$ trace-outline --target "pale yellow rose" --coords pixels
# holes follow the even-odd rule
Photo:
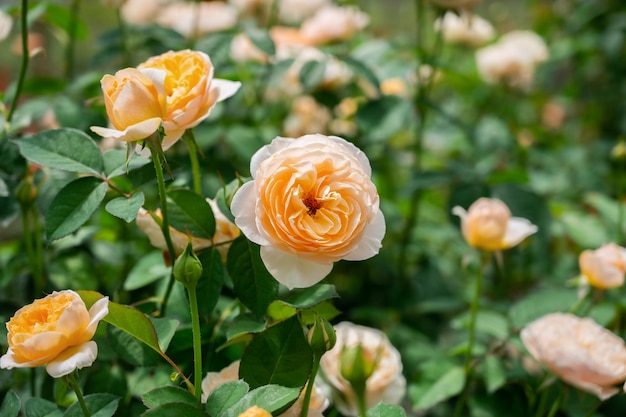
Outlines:
[[[369,16],[354,6],[347,6],[343,7],[331,5],[328,5],[318,10],[315,14],[304,21],[301,26],[300,31],[303,37],[308,40],[311,44],[318,45],[335,41],[347,40],[351,38],[369,24]]]
[[[215,104],[235,94],[240,86],[239,82],[217,79],[213,77],[214,69],[208,55],[199,51],[184,50],[176,52],[172,51],[150,58],[137,68],[143,71],[148,70],[156,70],[164,74],[164,83],[166,106],[166,111],[163,117],[163,126],[166,134],[162,144],[164,150],[173,145],[182,135],[186,129],[194,127],[208,117]]]
[[[118,140],[131,142],[145,139],[157,131],[166,113],[166,99],[164,83],[166,71],[151,69],[140,70],[132,68],[128,68],[119,71],[112,75],[106,75],[102,78],[101,83],[107,115],[113,128],[105,128],[92,126],[91,130],[102,137],[112,137]]]
[[[94,304],[89,311],[78,294],[70,290],[55,292],[18,310],[6,325],[8,331],[7,338],[9,349],[0,359],[0,368],[5,369],[46,366],[46,371],[54,378],[65,376],[77,369],[92,365],[98,354],[97,344],[91,340],[95,333],[99,321],[108,314],[108,297],[103,297]]]
[[[272,414],[265,410],[255,405],[246,410],[245,412],[239,414],[238,417],[272,417]]]
[[[202,381],[202,402],[206,402],[210,393],[222,384],[239,380],[239,371],[240,361],[238,360],[221,370],[220,372],[208,372]],[[313,417],[323,417],[322,412],[328,407],[329,403],[328,399],[324,396],[319,388],[314,387],[310,399],[308,416]],[[293,405],[280,415],[280,417],[299,417],[302,411],[305,390],[303,389],[299,397]]]
[[[257,47],[254,44],[245,33],[239,33],[233,37],[230,47],[230,55],[233,60],[237,62],[247,62],[249,61],[263,63],[267,63],[269,59],[268,55]]]
[[[199,2],[176,1],[167,5],[161,9],[156,17],[156,23],[162,26],[174,30],[187,38],[196,38],[206,34],[231,29],[236,25],[238,17],[238,11],[236,7],[221,1]]]
[[[191,241],[194,252],[200,251],[209,247],[216,246],[224,261],[230,244],[226,244],[232,241],[238,237],[240,233],[239,229],[222,213],[216,201],[208,198],[205,200],[210,204],[215,220],[215,233],[212,239],[208,239],[191,236]],[[151,215],[145,209],[141,208],[138,213],[136,219],[137,225],[148,237],[153,246],[165,251],[167,250],[167,245],[160,226]],[[176,257],[183,252],[187,245],[190,237],[185,233],[170,226],[169,230]],[[154,214],[159,217],[161,216],[160,209]]]
[[[331,114],[327,107],[320,105],[312,96],[298,96],[293,100],[290,113],[285,119],[283,123],[283,132],[286,136],[293,137],[298,137],[312,132],[325,133],[328,129],[331,118]]]
[[[1,41],[7,38],[12,28],[13,22],[11,16],[2,10],[0,10],[0,41]]]
[[[477,46],[485,43],[491,40],[495,37],[495,30],[491,23],[477,15],[464,12],[459,15],[453,12],[447,11],[443,17],[435,20],[435,30],[441,30],[443,38],[446,42],[453,44],[462,44],[470,46]]]
[[[497,43],[489,45],[476,51],[476,62],[479,74],[486,83],[505,83],[511,86],[526,89],[531,86],[537,66],[548,59],[549,54],[548,49],[543,39],[534,32],[526,31],[514,31],[503,35]]]
[[[537,232],[538,228],[525,218],[513,217],[507,205],[499,199],[480,198],[471,205],[468,211],[458,206],[453,207],[452,213],[461,217],[462,234],[469,245],[481,249],[489,251],[497,251],[507,249],[517,245],[527,237]]]
[[[602,289],[621,287],[624,283],[626,271],[626,248],[621,247],[613,243],[603,245],[603,246],[596,250],[586,250],[581,253],[579,257],[579,266],[583,277],[591,286]]]
[[[371,168],[366,155],[352,144],[339,137],[313,134],[294,139],[278,137],[255,153],[251,160],[250,170],[253,180],[245,183],[235,194],[230,207],[237,225],[247,238],[261,246],[260,255],[269,272],[280,282],[290,288],[311,286],[323,279],[332,269],[333,263],[342,259],[355,261],[367,259],[378,253],[385,233],[385,223],[383,214],[379,208],[379,197],[371,178]]]
[[[363,355],[366,361],[374,361],[373,371],[367,380],[365,393],[366,405],[368,409],[381,402],[389,404],[399,404],[406,392],[406,381],[402,373],[403,367],[400,354],[380,330],[347,322],[342,322],[335,325],[336,337],[336,343],[334,347],[323,355],[320,362],[321,378],[316,378],[316,384],[320,385],[324,391],[331,391],[331,401],[339,410],[343,414],[349,416],[358,416],[357,398],[348,381],[342,376],[341,367],[342,352],[349,348],[361,346]]]
[[[524,344],[533,357],[566,382],[580,389],[592,393],[603,401],[620,391],[615,385],[623,383],[626,379],[626,347],[622,339],[589,318],[582,318],[566,313],[552,313],[540,318],[526,326],[521,332],[521,337]]]

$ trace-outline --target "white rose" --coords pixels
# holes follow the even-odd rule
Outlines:
[[[442,31],[443,38],[446,42],[454,44],[463,44],[471,46],[475,46],[483,44],[493,39],[495,35],[495,30],[491,23],[477,15],[464,12],[459,15],[453,12],[446,12],[444,16],[435,21],[435,29]]]

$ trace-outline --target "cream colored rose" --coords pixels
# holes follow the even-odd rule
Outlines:
[[[298,137],[313,132],[325,133],[328,129],[331,118],[331,113],[327,108],[321,105],[311,96],[298,96],[292,101],[291,111],[283,123],[283,132],[286,136],[293,137]]]
[[[87,311],[86,306],[78,294],[70,290],[64,290],[47,296],[19,309],[6,325],[8,331],[7,338],[9,349],[0,359],[0,368],[5,369],[46,366],[46,370],[52,377],[57,378],[67,375],[77,369],[91,365],[96,358],[98,353],[97,344],[91,340],[95,333],[99,321],[108,314],[108,296],[99,300]]]
[[[621,287],[624,283],[626,271],[626,249],[612,243],[604,245],[596,250],[586,250],[581,253],[579,257],[579,266],[583,277],[591,286],[602,289]]]
[[[315,14],[304,21],[301,26],[300,31],[303,37],[309,41],[312,45],[318,45],[335,41],[347,40],[351,38],[369,24],[369,16],[355,7],[341,7],[332,5],[328,5],[318,10]]]
[[[462,233],[468,244],[477,248],[489,251],[496,251],[510,248],[518,244],[527,237],[537,232],[538,228],[525,218],[512,217],[508,206],[500,200],[488,198],[480,198],[471,205],[468,211],[458,206],[453,207],[452,213],[459,216],[461,220]]]
[[[221,1],[201,2],[176,1],[167,5],[161,9],[156,17],[156,23],[160,25],[174,30],[187,38],[196,38],[205,34],[231,29],[236,25],[238,17],[238,12],[236,7]]]
[[[247,62],[249,61],[263,63],[267,63],[269,59],[268,55],[257,47],[254,44],[245,33],[240,33],[233,37],[230,47],[230,55],[233,60],[237,62]]]
[[[375,187],[370,178],[371,170],[367,156],[352,144],[339,137],[311,134],[296,139],[278,137],[255,153],[252,158],[250,170],[253,180],[245,183],[235,194],[230,207],[237,225],[247,238],[261,246],[261,257],[269,272],[280,282],[290,288],[311,286],[323,279],[331,270],[334,262],[342,259],[355,261],[367,259],[378,253],[385,230],[384,216],[379,208],[379,198]]]
[[[626,379],[626,347],[622,339],[601,326],[589,318],[581,318],[571,314],[563,313],[553,313],[540,318],[526,326],[521,332],[522,341],[532,356],[566,382],[585,391],[589,392],[604,400],[619,392],[615,385],[623,383]]]
[[[0,10],[0,41],[1,41],[7,38],[12,28],[13,22],[11,16],[6,13],[2,10]]]
[[[132,24],[132,25],[143,26],[154,24],[157,16],[159,12],[168,1],[166,0],[126,0],[120,9],[121,15],[125,22]]]
[[[294,24],[300,23],[305,19],[311,16],[316,12],[323,7],[331,4],[330,0],[278,0],[278,11],[280,20],[287,23]]]
[[[527,31],[514,31],[506,34],[496,43],[480,49],[476,51],[476,63],[480,76],[486,83],[497,83],[502,82],[512,86],[526,89],[531,86],[537,66],[548,59],[549,54],[548,49],[543,39],[533,32]]]
[[[239,82],[217,79],[213,77],[214,68],[208,55],[199,51],[184,50],[180,51],[170,51],[149,59],[137,68],[141,70],[155,70],[165,74],[164,83],[166,106],[166,111],[163,117],[163,126],[166,134],[162,144],[164,151],[173,145],[182,135],[186,129],[194,127],[208,117],[215,104],[228,98],[235,94],[240,86]]]
[[[165,83],[166,71],[155,69],[146,69],[140,70],[132,68],[128,68],[119,71],[112,75],[106,75],[102,78],[101,83],[107,115],[113,128],[105,128],[92,126],[91,130],[102,137],[112,137],[116,139],[129,142],[143,140],[156,132],[166,115],[167,109]]]
[[[381,402],[392,404],[399,404],[406,392],[406,381],[402,373],[403,367],[400,354],[381,331],[368,327],[357,325],[350,322],[342,322],[335,325],[336,337],[336,343],[334,347],[323,355],[320,362],[321,375],[316,381],[323,389],[332,393],[331,401],[343,415],[354,416],[359,415],[356,396],[349,383],[341,374],[341,354],[347,348],[355,347],[360,344],[365,359],[375,361],[373,372],[366,382],[365,398],[367,409]]]
[[[202,381],[202,402],[206,402],[211,392],[224,383],[236,381],[239,379],[239,371],[240,361],[238,360],[221,370],[220,372],[208,372]],[[308,416],[313,417],[323,417],[323,411],[328,407],[329,403],[328,399],[324,396],[319,388],[314,387],[310,400]],[[305,390],[303,389],[300,396],[292,406],[279,416],[281,417],[299,417],[302,411]]]
[[[459,15],[453,12],[446,12],[444,16],[435,21],[435,30],[441,30],[443,38],[446,42],[453,44],[462,44],[470,46],[477,46],[485,43],[491,40],[495,37],[495,30],[491,23],[477,15],[464,12]]]
[[[214,215],[216,228],[213,239],[208,239],[191,236],[191,242],[194,251],[199,251],[215,245],[224,260],[229,247],[227,243],[236,239],[240,233],[239,229],[222,213],[216,201],[208,198],[206,200],[210,205]],[[167,250],[167,245],[160,226],[151,215],[145,209],[141,208],[138,213],[136,220],[138,228],[147,235],[150,241],[153,246],[165,251]],[[181,254],[187,246],[189,239],[188,235],[170,226],[169,230],[176,257]],[[160,209],[154,214],[159,217],[161,216]]]

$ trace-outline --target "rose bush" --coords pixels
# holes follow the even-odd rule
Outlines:
[[[253,180],[246,183],[235,193],[231,205],[236,224],[249,239],[261,246],[261,257],[269,272],[280,282],[290,288],[311,286],[324,278],[331,270],[334,262],[341,260],[365,260],[378,253],[385,230],[384,216],[379,207],[379,198],[375,186],[370,179],[371,171],[368,159],[358,148],[341,138],[317,134],[303,136],[297,139],[278,137],[255,153],[251,160],[250,170]]]
[[[540,362],[566,382],[585,391],[592,393],[603,401],[619,392],[615,385],[623,383],[626,379],[626,345],[622,339],[598,324],[590,318],[582,318],[566,313],[553,313],[542,317],[529,324],[522,330],[520,335],[525,346],[533,357]]]
[[[97,344],[91,340],[95,333],[99,321],[108,314],[108,296],[99,300],[88,311],[83,301],[75,291],[66,290],[53,293],[19,309],[7,323],[9,349],[0,359],[0,369],[46,366],[46,372],[56,378],[69,374],[75,370],[92,364],[98,353]]]

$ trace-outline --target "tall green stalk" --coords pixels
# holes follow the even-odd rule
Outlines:
[[[201,337],[201,333],[199,319],[199,315],[197,297],[196,286],[195,284],[186,286],[189,296],[191,320],[192,322],[193,346],[194,358],[194,395],[200,402],[202,391],[202,358]]]
[[[74,71],[74,60],[77,28],[78,22],[78,17],[80,5],[80,0],[72,0],[70,11],[70,17],[68,29],[68,44],[66,52],[65,69],[65,79],[69,82],[73,79]]]
[[[13,116],[22,90],[30,58],[28,46],[28,0],[22,0],[21,5],[21,36],[22,56],[22,60],[14,97],[6,120],[7,128],[10,124]]]
[[[184,140],[188,148],[189,155],[192,172],[193,188],[194,192],[200,195],[202,194],[202,184],[200,168],[198,155],[199,153],[199,149],[192,129],[188,129],[183,136],[183,140]]]
[[[76,395],[81,408],[85,417],[92,417],[88,409],[81,391],[76,378],[76,371],[66,376],[66,380],[68,384],[74,391]]]
[[[122,52],[122,66],[126,68],[131,66],[131,62],[132,62],[128,44],[128,28],[125,21],[122,16],[120,7],[116,7],[116,17],[119,29],[120,35],[120,45]]]

